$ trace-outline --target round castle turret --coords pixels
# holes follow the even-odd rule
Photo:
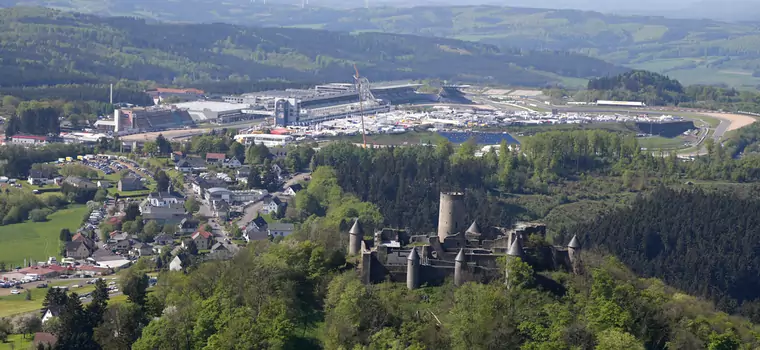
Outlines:
[[[577,238],[578,237],[574,235],[571,240],[568,244],[567,249],[568,247],[568,256],[571,264],[572,270],[574,274],[580,274],[580,257],[581,247]]]
[[[348,251],[349,255],[356,255],[360,253],[361,247],[361,243],[363,239],[363,231],[359,222],[358,217],[354,223],[349,232],[349,247]]]
[[[454,283],[457,286],[461,286],[465,281],[464,270],[466,262],[465,254],[463,249],[460,250],[455,259]]]
[[[513,259],[518,258],[523,258],[523,250],[522,243],[520,235],[516,235],[513,242],[507,252],[507,256],[506,257],[507,261],[507,265],[505,271],[505,283],[507,286],[507,288],[510,288],[510,282],[509,284],[510,276],[510,268],[509,264]]]
[[[419,288],[419,276],[420,258],[415,248],[412,248],[407,260],[407,289],[412,290]]]
[[[440,242],[450,235],[459,233],[465,229],[464,217],[465,213],[464,198],[464,193],[458,192],[441,192],[440,196],[438,229],[437,232]]]

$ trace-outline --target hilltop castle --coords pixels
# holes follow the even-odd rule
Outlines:
[[[576,236],[564,247],[531,244],[528,239],[532,235],[537,235],[544,239],[546,232],[546,225],[534,223],[519,223],[509,229],[497,227],[482,232],[476,221],[467,226],[464,221],[465,209],[463,192],[440,193],[439,216],[437,235],[412,235],[403,230],[383,229],[374,233],[373,239],[365,241],[360,223],[356,220],[349,232],[349,255],[360,256],[359,269],[362,281],[367,284],[389,280],[395,282],[406,281],[408,289],[415,289],[423,285],[441,285],[446,278],[453,277],[456,286],[469,281],[487,282],[503,280],[510,272],[502,270],[496,260],[502,257],[511,258],[519,257],[537,270],[565,270],[579,274],[581,266],[580,258],[581,250]]]

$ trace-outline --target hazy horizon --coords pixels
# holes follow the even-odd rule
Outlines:
[[[760,12],[760,0],[676,0],[672,1],[642,0],[635,2],[614,2],[599,0],[576,0],[571,2],[556,0],[511,0],[505,1],[491,0],[370,0],[370,4],[379,5],[411,7],[418,6],[457,6],[490,5],[494,6],[576,10],[595,11],[610,14],[660,16],[674,18],[705,18],[724,21],[756,21]],[[335,0],[310,0],[311,4],[317,6],[336,6]],[[347,3],[342,2],[337,6],[344,7],[364,7],[365,1],[357,1],[355,6],[345,6]],[[727,2],[732,6],[726,6]],[[277,0],[268,0],[272,2]]]

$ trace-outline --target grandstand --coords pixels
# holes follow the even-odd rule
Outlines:
[[[116,124],[119,126],[117,131],[135,131],[144,132],[157,131],[194,125],[193,120],[187,110],[173,108],[165,109],[153,107],[154,108],[136,108],[116,110],[115,117],[119,119]]]
[[[444,85],[441,89],[438,95],[438,102],[442,103],[453,104],[470,104],[473,102],[466,98],[461,90],[461,86],[448,85]]]
[[[371,90],[373,95],[382,103],[386,103],[394,105],[405,104],[433,102],[437,100],[431,95],[418,93],[416,91],[422,84],[401,84],[399,85],[380,87],[373,87]]]

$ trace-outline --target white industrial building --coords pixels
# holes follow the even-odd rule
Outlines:
[[[636,101],[618,101],[602,100],[598,100],[596,103],[597,106],[615,106],[636,107],[645,107],[646,105],[645,103]]]
[[[193,101],[173,104],[173,106],[180,109],[186,109],[195,123],[212,123],[221,124],[246,120],[252,119],[253,116],[242,112],[245,109],[249,109],[249,105],[245,104],[214,101]]]
[[[288,135],[264,134],[239,134],[234,136],[235,141],[244,145],[262,144],[268,147],[279,147],[285,146],[296,139],[292,136]]]

